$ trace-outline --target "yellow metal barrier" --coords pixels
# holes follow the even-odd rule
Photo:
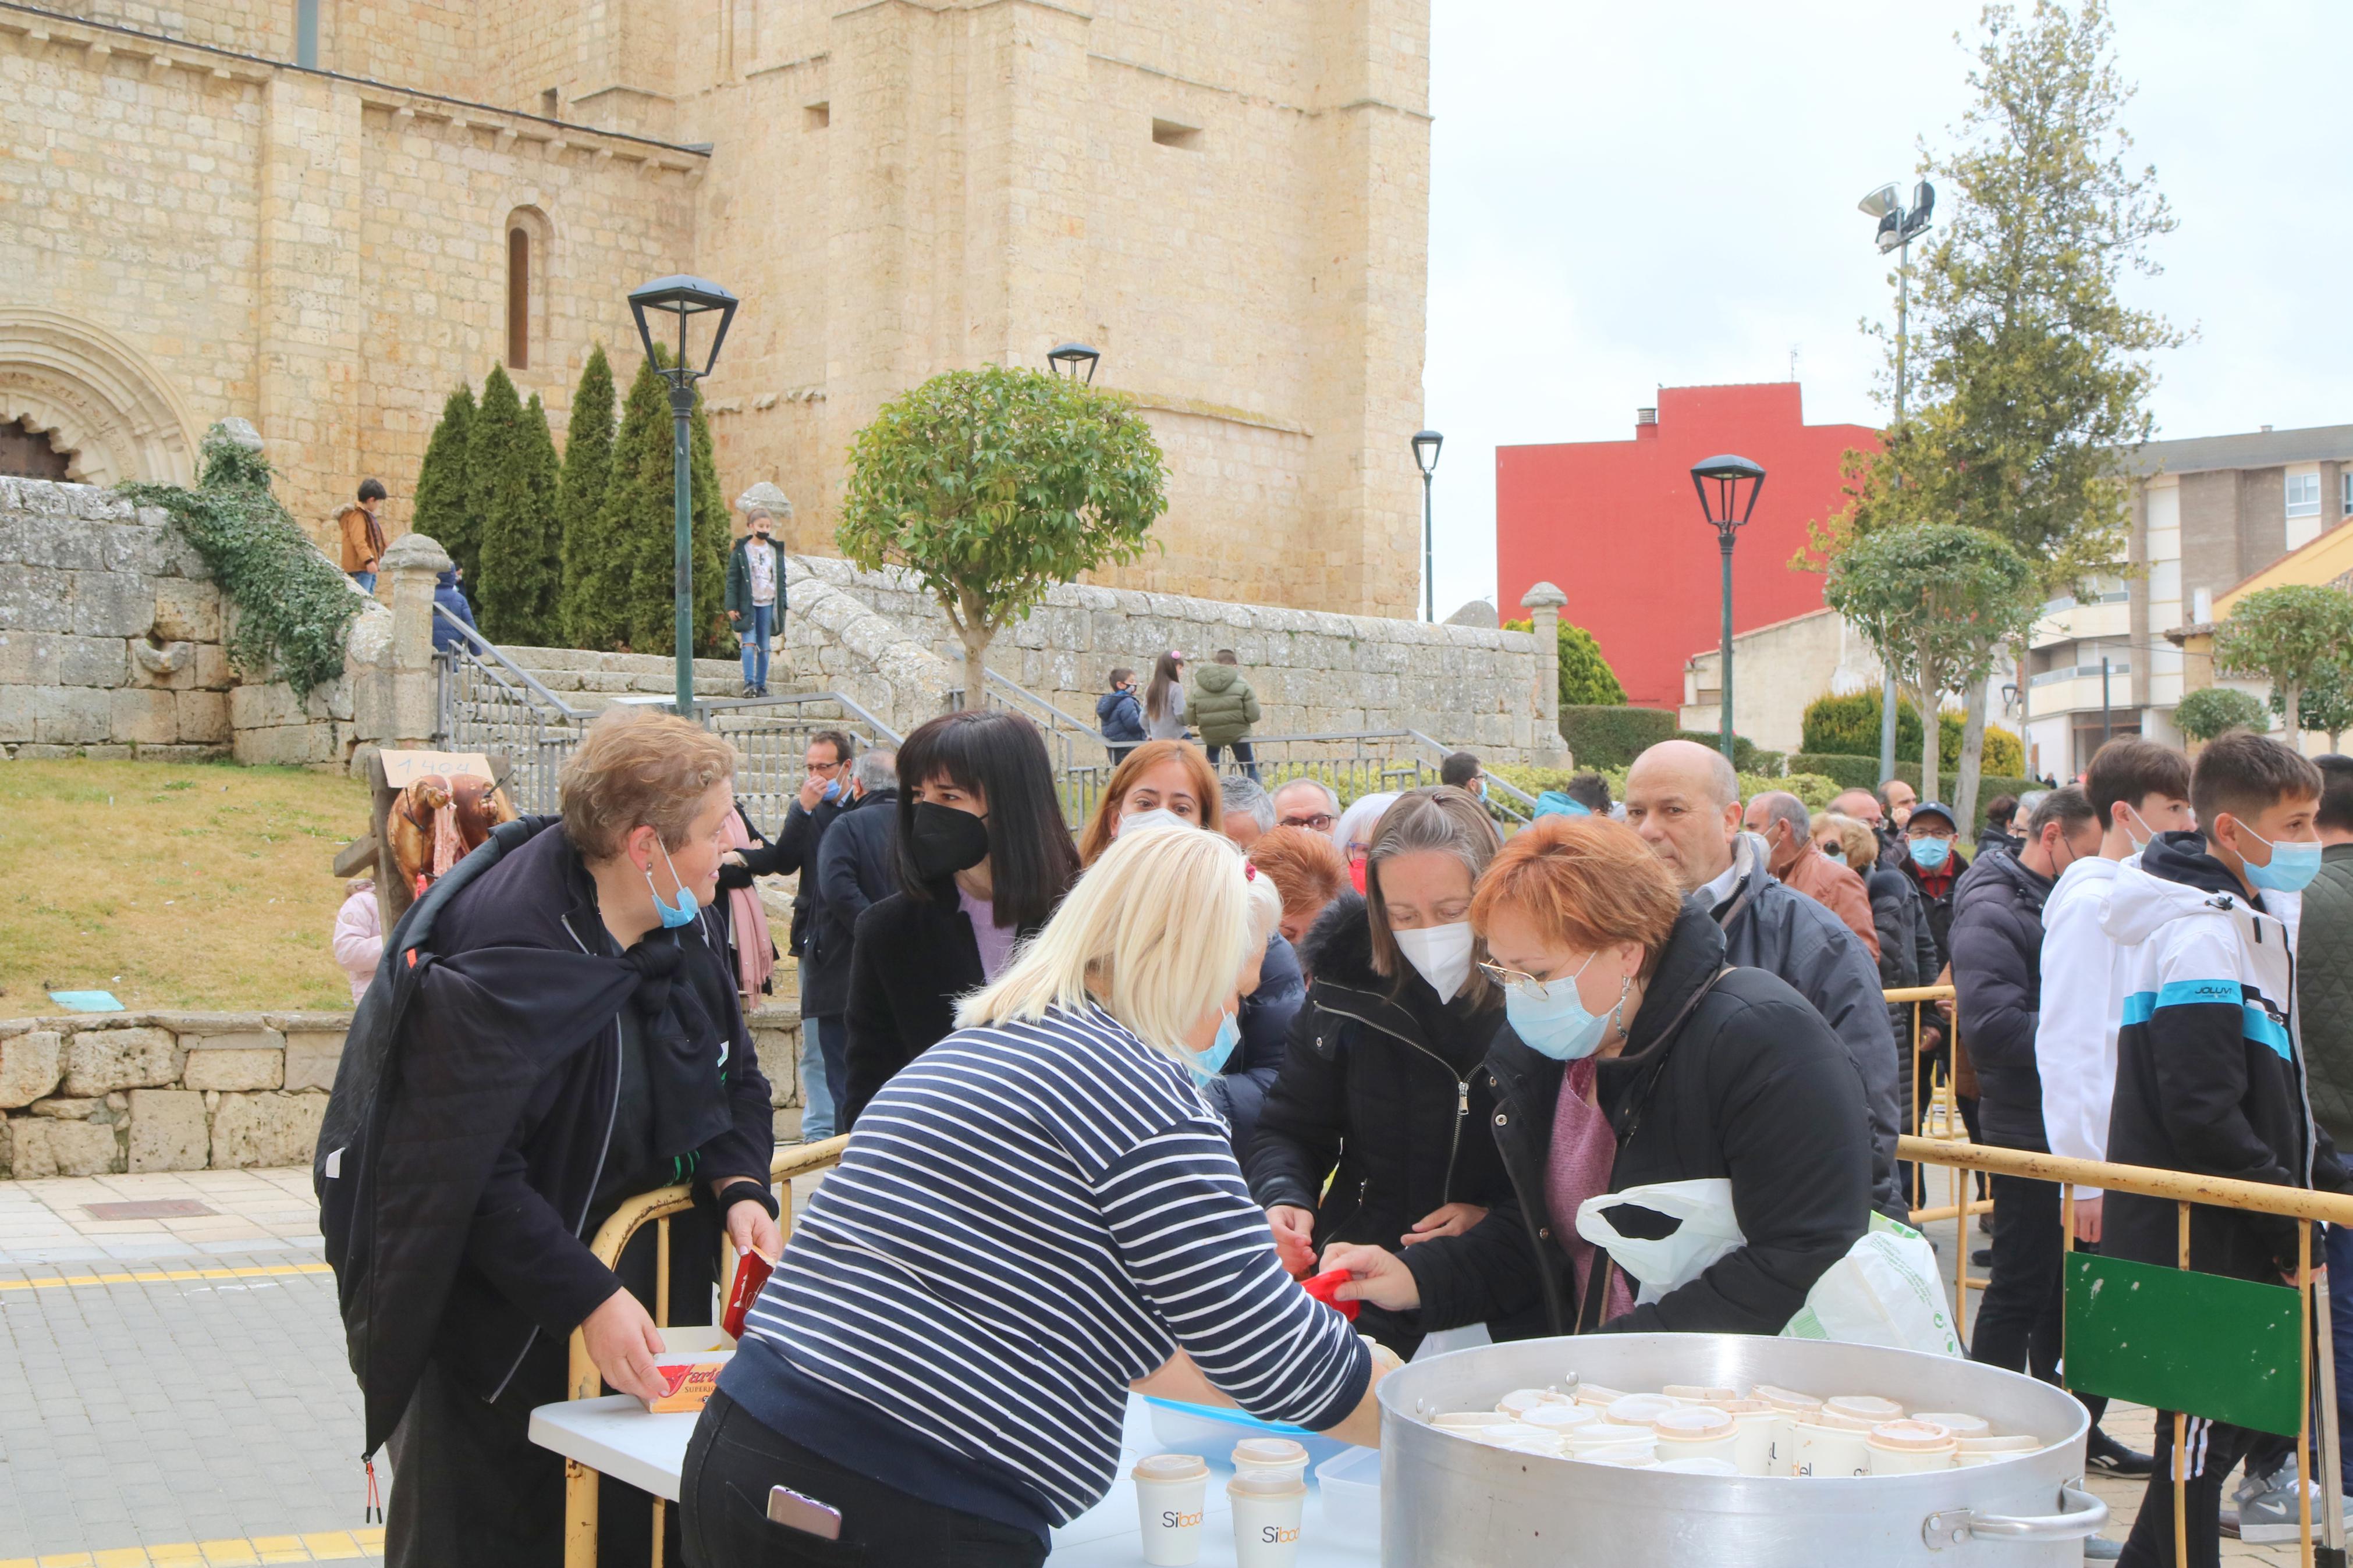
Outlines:
[[[592,1242],[592,1253],[608,1268],[615,1268],[631,1238],[649,1222],[657,1225],[656,1300],[651,1310],[656,1326],[669,1326],[670,1217],[692,1209],[691,1187],[677,1184],[627,1199],[604,1224]],[[565,1568],[595,1568],[598,1553],[598,1474],[582,1462],[567,1459],[565,1466]],[[771,1180],[783,1185],[778,1226],[788,1241],[793,1223],[789,1182],[792,1177],[812,1174],[838,1164],[848,1140],[847,1135],[779,1151],[772,1161]],[[602,1380],[586,1349],[584,1332],[575,1330],[570,1340],[566,1401],[597,1398],[602,1394]],[[657,1497],[652,1508],[652,1562],[655,1568],[663,1566],[666,1503]],[[721,1299],[723,1302],[733,1282],[727,1246],[723,1240]]]
[[[2190,1215],[2194,1204],[2262,1213],[2299,1220],[2353,1226],[2353,1197],[2153,1168],[2081,1160],[2049,1154],[1907,1136],[1898,1139],[1898,1159],[1904,1161],[2063,1184],[2063,1228],[2065,1248],[2072,1253],[2074,1242],[2073,1188],[2080,1186],[2175,1201],[2179,1215],[2179,1268],[2189,1268]],[[2300,1225],[2297,1281],[2301,1318],[2303,1420],[2297,1435],[2301,1564],[2311,1568],[2314,1561],[2310,1488],[2300,1483],[2312,1475],[2309,1452],[2313,1326],[2311,1231]],[[2186,1488],[2177,1467],[2174,1489],[2176,1562],[2187,1565]],[[2178,1468],[2186,1455],[2186,1415],[2175,1413],[2174,1452]],[[1961,1220],[1956,1271],[1957,1301],[1966,1268],[1966,1219]],[[2337,1488],[2327,1488],[2332,1504]]]

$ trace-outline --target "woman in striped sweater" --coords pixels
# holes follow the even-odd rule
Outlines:
[[[842,1163],[821,1187],[750,1317],[742,1344],[701,1421],[687,1458],[682,1491],[686,1555],[703,1568],[809,1563],[1038,1564],[1050,1531],[1098,1502],[1113,1482],[1129,1388],[1222,1404],[1373,1447],[1379,1440],[1374,1356],[1336,1313],[1308,1298],[1285,1273],[1231,1153],[1226,1128],[1198,1092],[1232,1047],[1242,973],[1256,958],[1243,860],[1223,836],[1164,826],[1124,836],[1081,880],[1052,921],[993,984],[965,1000],[957,1031],[901,1071],[865,1110]],[[779,1485],[839,1513],[838,1543],[767,1520],[767,1500]]]

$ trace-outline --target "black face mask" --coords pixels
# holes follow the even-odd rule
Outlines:
[[[971,868],[987,858],[990,847],[987,820],[957,808],[931,802],[918,802],[913,806],[911,848],[913,864],[922,879],[929,882]]]

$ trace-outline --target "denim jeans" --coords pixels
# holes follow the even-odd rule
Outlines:
[[[1245,773],[1255,782],[1260,778],[1251,742],[1246,740],[1231,742],[1231,748],[1235,761],[1241,765]],[[1206,743],[1207,758],[1213,767],[1219,765],[1226,747],[1224,743]]]
[[[814,1142],[833,1136],[836,1131],[836,1100],[828,1075],[824,1051],[820,1042],[824,1021],[815,1017],[802,1018],[799,1070],[803,1104],[802,1142]],[[839,1020],[829,1021],[834,1027],[839,1027]]]
[[[743,668],[745,685],[763,689],[767,682],[770,657],[770,644],[776,627],[776,605],[754,604],[742,628]]]
[[[377,574],[372,571],[348,573],[349,577],[366,594],[375,595]]]

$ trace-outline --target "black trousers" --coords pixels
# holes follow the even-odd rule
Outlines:
[[[2259,1435],[2247,1429],[2192,1417],[2187,1425],[2190,1468],[2186,1504],[2188,1562],[2193,1568],[2219,1568],[2219,1497],[2225,1479]],[[2157,1415],[2156,1467],[2119,1561],[2137,1568],[2170,1568],[2176,1563],[2172,1481],[2174,1415],[2160,1410]]]
[[[723,1394],[713,1394],[688,1447],[681,1480],[684,1558],[687,1568],[1035,1568],[1046,1560],[1048,1545],[1031,1531],[928,1502],[833,1463],[766,1427]],[[765,1505],[771,1489],[778,1484],[835,1509],[841,1513],[841,1539],[830,1542],[768,1521]]]
[[[1976,1362],[2029,1373],[2045,1382],[2057,1383],[2063,1352],[2064,1216],[2059,1184],[1997,1174],[1990,1178],[1995,1206],[1991,1279],[1973,1326],[1969,1357]],[[2096,1426],[2107,1405],[2104,1395],[2078,1395]]]
[[[1246,774],[1254,781],[1260,778],[1251,744],[1249,741],[1237,741],[1229,744],[1236,762],[1241,764]],[[1224,743],[1204,743],[1208,760],[1213,767],[1218,766],[1227,747]]]

